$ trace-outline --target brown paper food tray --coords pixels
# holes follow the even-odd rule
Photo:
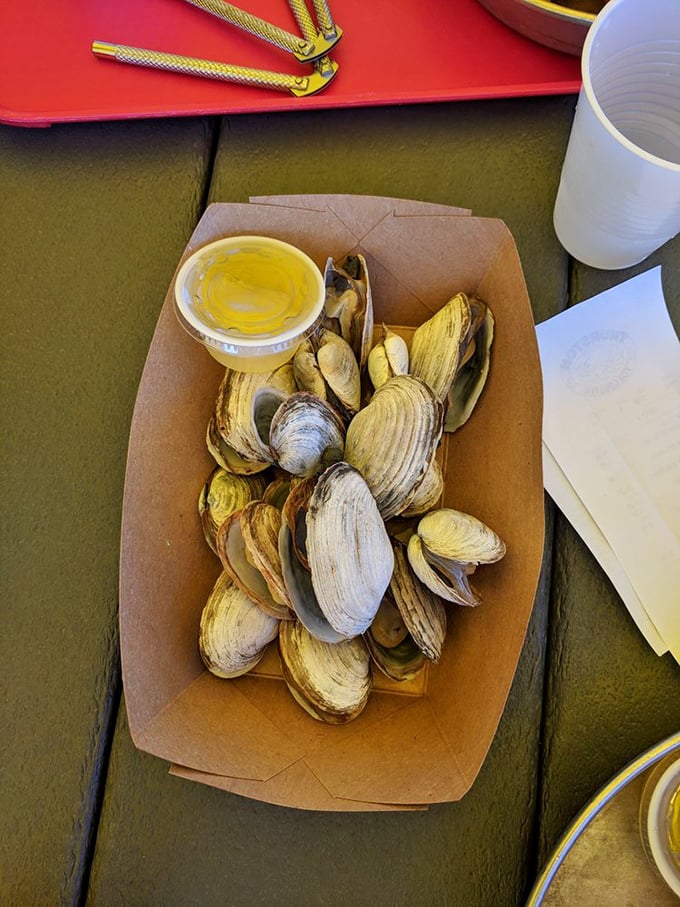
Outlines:
[[[464,210],[403,200],[355,196],[296,196],[252,199],[250,204],[215,204],[209,207],[193,234],[182,260],[199,246],[221,236],[240,233],[262,233],[299,245],[322,269],[329,255],[337,259],[359,250],[367,259],[377,324],[417,326],[458,291],[477,292],[491,305],[496,323],[491,372],[483,395],[470,421],[455,434],[445,436],[441,452],[447,480],[442,504],[468,511],[488,523],[506,540],[508,551],[501,563],[478,569],[474,580],[484,603],[475,609],[450,607],[448,633],[441,662],[427,671],[426,683],[404,695],[384,689],[374,690],[363,713],[347,725],[336,727],[316,722],[294,702],[281,679],[251,674],[230,682],[215,678],[202,666],[197,644],[200,613],[221,567],[204,540],[196,506],[200,490],[213,465],[204,437],[223,370],[179,325],[174,315],[171,283],[147,357],[132,421],[123,507],[120,579],[120,622],[124,687],[131,733],[136,747],[172,762],[172,773],[254,798],[293,807],[337,810],[410,809],[460,799],[473,784],[496,731],[514,675],[536,592],[543,545],[543,490],[541,460],[542,387],[533,319],[516,247],[503,222],[471,216]]]

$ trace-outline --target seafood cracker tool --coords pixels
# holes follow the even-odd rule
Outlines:
[[[93,41],[92,50],[95,55],[112,58],[121,62],[220,80],[287,91],[298,97],[314,94],[323,89],[337,73],[338,65],[327,56],[342,36],[342,30],[335,24],[326,0],[312,0],[317,22],[316,24],[303,0],[287,0],[300,29],[299,36],[223,0],[185,0],[190,4],[235,26],[255,37],[290,53],[297,62],[313,64],[312,73],[304,75],[277,72],[176,54],[102,41]]]

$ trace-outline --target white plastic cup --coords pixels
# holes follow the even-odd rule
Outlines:
[[[594,21],[587,34],[581,60],[582,84],[563,166],[554,212],[554,227],[560,243],[577,260],[600,269],[618,269],[635,265],[680,232],[680,0],[610,0]]]
[[[176,275],[174,289],[175,309],[180,325],[221,364],[238,371],[261,372],[276,368],[291,359],[300,344],[319,326],[324,314],[325,288],[323,275],[312,259],[295,246],[271,237],[251,235],[236,235],[217,240],[198,249],[183,262]]]

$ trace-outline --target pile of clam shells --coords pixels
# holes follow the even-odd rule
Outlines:
[[[506,552],[500,536],[473,515],[438,506],[443,490],[442,470],[436,457],[443,431],[453,432],[468,420],[487,380],[494,318],[482,300],[459,292],[413,333],[410,344],[386,326],[374,344],[373,307],[367,265],[362,255],[349,255],[341,262],[327,260],[325,320],[285,366],[262,373],[224,372],[207,432],[207,444],[216,464],[200,492],[199,511],[206,540],[223,568],[200,617],[199,650],[207,669],[222,679],[240,677],[258,664],[270,643],[277,639],[283,678],[294,699],[314,718],[334,725],[358,716],[368,700],[375,668],[397,682],[415,678],[427,662],[441,659],[450,605],[475,606],[482,600],[469,579],[479,565],[497,562]]]

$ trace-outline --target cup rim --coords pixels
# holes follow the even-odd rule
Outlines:
[[[224,353],[234,355],[244,352],[254,355],[283,351],[295,343],[299,343],[314,330],[323,314],[325,299],[325,286],[323,274],[314,261],[304,252],[295,245],[273,237],[257,234],[231,234],[211,241],[197,248],[183,261],[178,269],[174,282],[173,294],[175,309],[182,325],[190,334],[205,345]],[[255,242],[284,249],[304,263],[309,273],[313,275],[317,290],[317,302],[307,316],[292,327],[270,337],[233,335],[226,331],[219,331],[211,328],[199,319],[187,305],[182,292],[186,282],[187,275],[199,259],[211,250],[235,245],[240,242]]]
[[[624,4],[630,0],[609,0],[596,17],[586,34],[581,57],[581,72],[583,89],[599,122],[612,136],[616,141],[632,153],[646,162],[670,171],[674,173],[680,173],[680,163],[675,163],[645,150],[626,137],[608,118],[598,100],[593,86],[590,74],[590,62],[592,47],[599,31],[607,21],[613,9]]]

